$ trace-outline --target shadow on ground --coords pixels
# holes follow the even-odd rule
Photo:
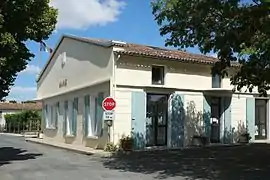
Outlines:
[[[124,171],[135,172],[149,174],[155,174],[157,179],[163,179],[173,177],[182,176],[189,180],[197,179],[214,180],[239,180],[269,179],[270,175],[270,145],[264,144],[253,144],[249,145],[224,147],[211,147],[190,149],[163,151],[139,152],[133,152],[127,155],[116,155],[113,157],[104,159],[103,163],[106,168]]]
[[[1,147],[0,150],[0,166],[2,166],[6,164],[10,164],[13,161],[23,161],[31,159],[35,159],[43,154],[33,153],[27,153],[27,151],[25,150],[20,149],[11,147]]]

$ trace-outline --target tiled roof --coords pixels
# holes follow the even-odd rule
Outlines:
[[[167,48],[162,48],[153,46],[138,44],[129,43],[118,41],[102,39],[87,38],[83,37],[71,36],[66,36],[66,37],[85,42],[99,45],[104,46],[110,46],[119,47],[119,49],[113,51],[123,54],[133,56],[139,56],[155,58],[163,59],[174,60],[185,62],[197,63],[208,64],[213,64],[219,61],[218,60],[218,59],[211,56],[210,56],[199,54],[192,53],[179,50],[175,50]],[[240,64],[233,62],[232,63],[233,66],[237,66]]]
[[[149,57],[156,58],[166,59],[182,61],[200,63],[212,64],[218,61],[218,59],[213,57],[202,55],[191,53],[186,52],[178,50],[174,50],[156,47],[143,45],[133,44],[126,44],[121,46],[123,48],[122,52],[121,50],[117,50],[119,53],[127,55],[133,55]]]
[[[0,111],[3,110],[41,110],[42,108],[42,104],[40,102],[34,103],[13,103],[5,102],[1,102],[0,105]]]
[[[113,51],[115,52],[126,55],[133,56],[139,56],[155,58],[160,59],[174,60],[184,62],[196,63],[205,64],[212,64],[217,63],[218,59],[213,57],[204,55],[186,52],[178,50],[175,50],[157,47],[146,45],[135,44],[131,43],[127,43],[118,41],[102,39],[97,39],[85,37],[81,37],[70,35],[63,35],[52,54],[51,55],[49,60],[45,66],[42,70],[37,80],[38,81],[39,81],[44,72],[51,60],[57,50],[59,46],[62,42],[64,38],[72,39],[76,41],[93,44],[100,46],[107,47],[120,47]],[[234,66],[239,66],[239,64],[234,62],[231,64]]]
[[[179,50],[174,50],[170,49],[151,46],[138,44],[128,43],[117,41],[101,39],[88,38],[72,36],[67,36],[67,37],[88,43],[95,43],[93,44],[112,46],[119,47],[119,49],[114,51],[127,55],[133,55],[150,57],[154,58],[158,58],[175,60],[193,62],[201,63],[212,64],[218,61],[218,59],[210,56],[203,55],[192,53],[186,52]]]

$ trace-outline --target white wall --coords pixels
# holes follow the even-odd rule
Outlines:
[[[200,91],[212,88],[212,82],[211,67],[210,65],[196,64],[188,63],[184,63],[177,61],[161,60],[148,58],[127,56],[123,56],[117,61],[116,78],[116,84],[124,86],[145,87],[154,87],[173,88],[183,90],[196,90]],[[160,65],[165,66],[165,81],[164,85],[152,85],[152,73],[151,69],[152,65]],[[232,89],[235,87],[231,84],[230,77],[223,77],[221,84],[221,88],[228,89]],[[229,75],[235,74],[235,68],[228,71]],[[256,86],[251,93],[258,93]],[[240,92],[244,93],[246,89],[244,86]],[[268,93],[270,94],[270,90]]]
[[[92,138],[85,139],[84,134],[83,124],[84,122],[84,97],[87,95],[94,96],[101,92],[105,93],[104,94],[104,97],[109,96],[110,89],[110,85],[109,82],[107,82],[98,85],[86,88],[59,96],[52,98],[44,100],[44,104],[53,105],[57,103],[58,102],[60,102],[60,114],[58,117],[58,129],[45,129],[44,132],[44,137],[46,140],[59,142],[63,143],[65,142],[70,144],[87,146],[95,148],[102,144],[102,146],[107,139],[102,139],[103,137],[99,139],[90,139]],[[73,138],[67,138],[63,136],[63,132],[64,112],[64,103],[66,100],[71,101],[76,97],[79,99],[78,106],[77,127],[77,135]],[[103,135],[107,135],[105,131]]]
[[[21,110],[1,110],[2,112],[0,114],[0,127],[1,127],[5,126],[6,122],[5,119],[5,115],[9,114],[13,114],[21,112]]]
[[[98,82],[104,81],[108,79],[112,76],[112,71],[113,57],[112,48],[106,48],[99,46],[81,42],[66,38],[64,38],[53,58],[51,62],[48,66],[42,77],[39,81],[37,87],[37,98],[40,99],[46,98],[76,89],[89,86]],[[66,79],[67,81],[67,86],[65,87],[59,88],[59,83]],[[66,64],[62,67],[63,52],[66,52]]]
[[[208,89],[212,88],[212,81],[211,70],[210,66],[205,65],[181,63],[182,62],[159,60],[146,58],[122,56],[118,61],[117,65],[116,74],[116,85],[139,86],[146,86],[170,88],[184,89],[201,90]],[[151,66],[154,65],[165,65],[165,81],[164,85],[152,85],[152,75]]]

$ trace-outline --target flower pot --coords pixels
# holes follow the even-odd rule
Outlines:
[[[243,133],[245,134],[241,134],[239,138],[239,143],[249,143],[250,138],[251,140],[249,133]]]
[[[207,137],[200,135],[194,135],[192,139],[192,146],[203,146],[209,144],[208,139]]]
[[[39,133],[38,136],[38,138],[42,139],[43,137],[43,133]]]
[[[121,142],[121,146],[124,151],[132,151],[133,147],[133,141],[131,140],[122,140]]]

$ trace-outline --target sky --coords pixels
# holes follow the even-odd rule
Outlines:
[[[153,17],[150,2],[152,0],[51,0],[51,5],[58,9],[58,21],[56,29],[52,34],[48,40],[46,40],[46,44],[53,49],[60,38],[64,34],[69,34],[86,37],[108,39],[134,43],[151,45],[160,47],[164,47],[165,38],[160,36],[159,32],[159,28]],[[48,60],[49,54],[45,52],[39,53],[39,44],[35,42],[27,42],[26,44],[29,49],[35,54],[35,58],[31,59],[26,69],[19,73],[14,85],[11,89],[9,96],[5,99],[10,100],[22,101],[34,99],[36,96],[36,78],[38,74]],[[187,49],[187,51],[192,52],[199,53],[198,49]]]

